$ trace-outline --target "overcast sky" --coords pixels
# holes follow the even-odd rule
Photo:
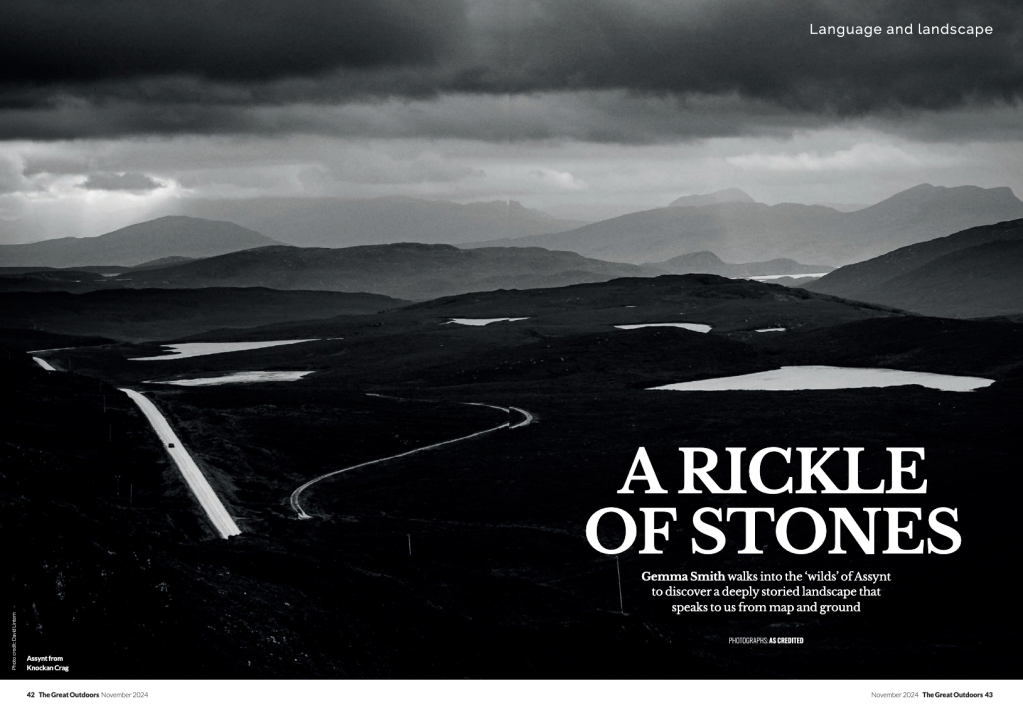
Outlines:
[[[100,233],[154,213],[176,198],[242,198],[279,195],[365,197],[399,194],[461,202],[510,198],[563,215],[595,215],[664,205],[680,195],[738,186],[762,202],[870,204],[915,184],[1009,186],[1023,198],[1023,24],[1017,3],[1009,0],[816,0],[161,0],[4,0],[0,5],[0,241]],[[990,36],[811,36],[810,25],[918,25],[991,25]]]

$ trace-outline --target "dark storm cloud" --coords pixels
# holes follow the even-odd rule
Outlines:
[[[548,0],[518,3],[513,0],[302,2],[181,1],[166,2],[7,0],[0,9],[0,138],[114,137],[133,134],[306,132],[504,138],[566,137],[632,142],[747,132],[765,116],[767,129],[788,117],[792,129],[856,119],[898,124],[923,112],[965,111],[973,123],[978,109],[1016,106],[1023,88],[1023,27],[1015,0],[840,1],[834,0]],[[553,98],[546,118],[538,108],[525,115],[438,115],[416,120],[394,100],[509,98]],[[811,25],[902,25],[918,23],[992,25],[993,36],[825,37],[810,35]],[[588,119],[571,110],[587,103],[586,98],[624,98],[617,116]],[[343,106],[388,109],[392,116],[366,121],[373,111],[345,115]],[[708,110],[716,98],[726,105],[719,124]],[[684,116],[673,122],[662,111],[673,108]]]
[[[791,0],[780,2],[737,0],[621,3],[614,0],[557,0],[545,4],[546,13],[516,18],[509,54],[518,61],[504,80],[510,90],[624,88],[655,93],[731,93],[805,110],[855,114],[888,109],[949,107],[972,101],[1017,99],[1023,86],[1023,24],[1016,0],[851,1]],[[939,36],[811,37],[810,26],[900,25],[917,24],[993,25],[994,34],[983,38]]]
[[[218,80],[249,82],[289,76],[317,74],[342,67],[360,68],[436,62],[461,31],[464,12],[460,0],[343,0],[85,0],[4,0],[0,8],[0,83],[36,86],[180,74]]]

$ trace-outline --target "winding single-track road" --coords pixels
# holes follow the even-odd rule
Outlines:
[[[119,390],[126,393],[142,411],[162,442],[195,496],[218,532],[224,539],[242,533],[234,521],[165,418],[152,402],[142,394],[130,389],[123,388]]]
[[[507,413],[514,411],[523,415],[523,420],[513,425],[509,422],[471,434],[414,449],[398,454],[361,463],[321,475],[305,483],[293,491],[290,497],[290,505],[297,514],[299,519],[312,519],[311,515],[307,514],[301,506],[299,500],[300,496],[312,486],[326,479],[360,468],[404,457],[482,436],[505,428],[514,429],[528,425],[534,421],[533,415],[527,411],[516,407],[509,408],[475,402],[464,402],[463,404],[486,407],[503,411]],[[385,396],[375,394],[371,396]]]

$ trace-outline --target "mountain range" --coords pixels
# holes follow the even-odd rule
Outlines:
[[[258,246],[282,244],[334,248],[387,243],[447,243],[471,248],[501,246],[533,246],[574,252],[600,260],[631,263],[656,263],[689,253],[709,251],[730,262],[741,263],[787,257],[802,263],[835,266],[858,262],[899,248],[973,227],[1023,217],[1023,204],[1008,188],[940,187],[922,184],[861,210],[842,212],[829,207],[786,203],[771,206],[756,202],[738,188],[678,198],[667,207],[630,213],[590,224],[556,218],[513,202],[456,203],[400,197],[368,199],[322,199],[178,200],[166,206],[179,216],[162,217],[88,239],[65,238],[27,244],[0,245],[0,266],[34,266],[135,265],[167,257],[207,257]]]
[[[711,202],[707,197],[697,201],[678,200],[685,204],[698,202],[704,205],[678,205],[630,214],[556,234],[472,244],[475,248],[489,246],[540,246],[554,250],[572,251],[597,259],[633,263],[659,262],[686,253],[708,250],[729,261],[746,262],[785,257],[804,263],[837,266],[862,261],[901,247],[974,227],[1023,217],[1023,203],[1007,188],[984,189],[970,186],[948,188],[922,184],[861,210],[844,213],[827,207],[785,203],[772,206],[744,201]]]
[[[475,202],[463,204],[398,196],[367,199],[307,198],[268,198],[249,200],[183,200],[175,203],[172,212],[195,217],[233,222],[294,245],[334,248],[373,244],[406,242],[455,244],[560,232],[584,225],[579,221],[564,220],[524,207],[516,201]]]
[[[835,266],[861,261],[901,247],[977,226],[1023,217],[1023,203],[1007,188],[937,187],[924,184],[860,210],[843,213],[832,208],[787,203],[770,206],[756,202],[738,188],[679,198],[667,207],[627,214],[592,224],[557,219],[511,201],[463,204],[398,197],[355,200],[333,199],[266,199],[235,201],[175,201],[192,216],[168,216],[133,225],[90,239],[61,238],[27,244],[0,245],[0,267],[23,266],[39,267],[130,266],[167,259],[204,258],[263,246],[291,244],[329,248],[398,243],[439,243],[473,247],[540,247],[555,251],[569,251],[598,260],[635,264],[658,263],[695,252],[710,252],[729,262],[745,263],[788,258],[804,264]]]

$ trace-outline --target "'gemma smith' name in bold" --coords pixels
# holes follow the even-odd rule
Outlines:
[[[800,555],[816,552],[830,542],[829,554],[846,554],[854,545],[870,556],[877,552],[878,519],[883,517],[887,543],[881,554],[950,554],[961,548],[961,534],[947,522],[958,522],[958,508],[938,507],[926,513],[921,507],[864,507],[856,517],[847,507],[828,507],[826,513],[807,507],[795,507],[776,513],[775,508],[748,506],[727,508],[708,506],[697,509],[692,518],[691,553],[711,556],[726,548],[727,538],[722,528],[733,522],[744,534],[738,554],[764,554],[757,544],[758,527],[772,523],[777,544],[788,553]],[[924,448],[893,447],[885,449],[890,458],[890,475],[866,486],[860,483],[859,460],[864,448],[810,447],[760,449],[748,457],[746,448],[726,448],[729,483],[725,487],[710,475],[718,466],[719,456],[713,449],[682,447],[681,495],[742,495],[752,491],[767,495],[922,495],[927,493],[927,480],[917,473],[917,462],[925,460]],[[617,507],[605,507],[592,514],[586,525],[586,539],[594,549],[604,554],[617,555],[631,548],[638,539],[638,524],[632,513]],[[644,543],[638,554],[663,554],[657,545],[669,543],[670,523],[679,521],[677,507],[640,507]],[[645,448],[639,447],[627,477],[618,494],[668,495],[669,491],[662,486]],[[841,487],[823,468],[828,461],[838,464],[845,455],[846,482]],[[764,480],[764,466],[770,465],[773,477],[782,463],[789,472],[798,471],[798,478]],[[616,547],[606,547],[597,534],[602,531],[622,540]],[[933,534],[920,540],[919,530]],[[723,463],[719,478],[727,474]]]

